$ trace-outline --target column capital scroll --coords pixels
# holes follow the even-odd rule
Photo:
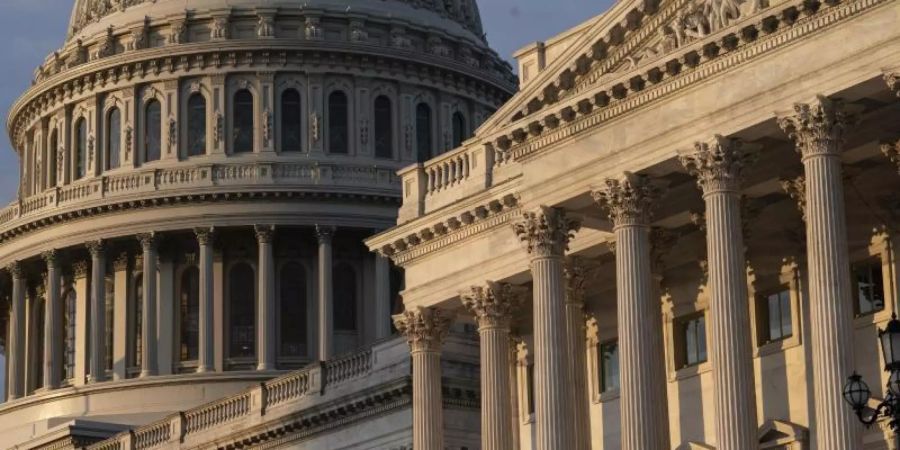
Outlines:
[[[627,172],[619,179],[607,179],[603,186],[592,191],[592,197],[599,206],[608,210],[610,219],[615,227],[626,226],[648,226],[651,221],[652,213],[661,194],[660,189],[649,181],[648,177]]]
[[[273,242],[275,231],[275,227],[272,225],[255,225],[254,230],[258,243],[263,244],[270,244]]]
[[[159,241],[159,237],[154,231],[149,233],[145,233],[137,234],[136,237],[140,243],[142,248],[145,252],[154,248],[158,245]]]
[[[527,292],[526,288],[506,283],[500,283],[492,281],[488,281],[480,286],[474,286],[460,294],[463,305],[474,314],[481,329],[488,328],[509,328],[514,311],[521,305]]]
[[[535,211],[524,212],[522,218],[513,224],[514,231],[531,257],[538,257],[563,256],[568,247],[570,240],[574,238],[574,234],[580,229],[580,221],[568,217],[563,209],[542,206]]]
[[[778,118],[778,124],[791,140],[795,142],[796,148],[803,158],[822,155],[836,155],[840,153],[842,145],[845,139],[846,129],[857,122],[857,116],[848,111],[843,101],[828,98],[820,95],[814,102],[794,104],[794,113]]]
[[[707,142],[696,142],[693,151],[685,152],[679,155],[680,162],[691,175],[697,178],[698,185],[705,194],[726,191],[736,191],[740,190],[741,175],[745,167],[751,164],[756,158],[756,153],[752,146],[746,145],[739,139],[725,137],[720,135],[715,135]]]
[[[84,244],[87,249],[92,257],[96,257],[103,254],[105,250],[105,243],[101,240],[97,240],[93,241],[90,241]]]
[[[13,261],[6,266],[6,270],[10,275],[14,279],[20,279],[24,278],[24,275],[21,262],[19,261]]]
[[[215,227],[199,227],[194,229],[195,235],[199,244],[203,246],[210,245],[214,242],[215,236]]]
[[[318,242],[321,243],[330,243],[332,240],[336,231],[336,227],[332,226],[320,225],[316,225],[315,229]]]
[[[41,256],[48,268],[52,266],[56,266],[59,262],[59,252],[54,249],[53,250],[49,250],[42,253]]]
[[[455,314],[443,309],[418,307],[411,310],[407,310],[402,313],[393,316],[394,324],[400,333],[406,336],[412,352],[439,352],[444,341],[455,318]]]

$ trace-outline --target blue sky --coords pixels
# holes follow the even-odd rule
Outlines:
[[[0,114],[3,118],[2,137],[0,141],[0,209],[15,198],[18,175],[18,161],[5,134],[6,115],[11,105],[30,83],[34,69],[51,52],[59,47],[63,41],[73,0],[1,0],[0,5],[0,42],[4,43],[0,48],[0,61],[4,62],[0,76]],[[479,0],[480,7],[490,43],[503,57],[510,58],[513,52],[533,41],[545,39],[602,12],[610,4],[609,0]]]

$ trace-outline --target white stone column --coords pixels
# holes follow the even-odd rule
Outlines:
[[[376,340],[383,339],[389,337],[391,333],[390,322],[391,315],[390,262],[388,258],[376,252],[375,257],[375,303],[375,336]]]
[[[841,161],[845,130],[854,121],[840,103],[820,96],[814,103],[795,105],[795,114],[778,119],[780,126],[794,141],[804,163],[806,186],[806,225],[811,324],[812,368],[815,402],[814,431],[819,450],[841,450],[861,448],[859,425],[853,411],[844,404],[841,396],[843,383],[852,372],[853,362],[853,313]]]
[[[588,270],[584,261],[577,257],[569,257],[566,261],[565,271],[566,281],[566,316],[567,346],[571,359],[571,376],[570,383],[572,387],[574,404],[574,412],[575,450],[590,450],[591,446],[590,413],[590,400],[587,379],[585,317],[584,312],[584,297],[585,285]]]
[[[651,265],[650,225],[653,206],[660,192],[645,178],[626,173],[621,180],[608,179],[602,189],[593,193],[595,200],[609,211],[614,227],[616,246],[617,319],[620,366],[621,447],[625,450],[653,450],[669,448],[666,384],[667,380],[662,361],[664,354],[659,335],[662,329],[659,298],[654,295]]]
[[[60,294],[60,270],[58,256],[55,250],[45,252],[42,256],[46,264],[47,272],[44,331],[44,354],[43,385],[45,389],[58,389],[62,374],[62,312]]]
[[[91,257],[90,316],[90,345],[89,368],[89,382],[96,382],[104,381],[106,369],[105,360],[106,353],[105,324],[105,287],[106,261],[104,245],[103,241],[94,241],[86,244]]]
[[[143,255],[143,278],[142,333],[141,369],[140,378],[157,375],[157,337],[155,332],[157,328],[156,319],[157,258],[157,236],[152,233],[137,235],[141,244]]]
[[[453,314],[437,308],[416,308],[394,316],[394,323],[398,330],[407,337],[410,346],[412,362],[413,392],[413,448],[417,450],[444,450],[444,437],[441,362],[441,349],[445,338],[453,321]]]
[[[524,218],[513,225],[514,230],[529,254],[533,284],[533,300],[535,383],[535,408],[536,450],[552,450],[571,449],[575,446],[573,396],[569,384],[571,367],[567,347],[565,303],[564,255],[568,242],[579,227],[576,222],[568,219],[562,210],[542,206],[538,211],[524,213]]]
[[[318,242],[318,304],[319,358],[322,362],[331,358],[333,350],[333,282],[332,241],[335,231],[335,227],[323,226],[317,226],[316,231]]]
[[[710,329],[709,349],[710,361],[713,367],[716,447],[721,450],[741,450],[758,448],[757,423],[752,338],[749,313],[750,307],[747,284],[745,251],[741,215],[741,172],[752,161],[752,153],[745,150],[740,141],[716,135],[710,142],[697,142],[694,150],[680,156],[681,162],[690,173],[698,178],[698,185],[702,190],[706,208],[705,216],[710,297],[709,301]]]
[[[510,398],[509,361],[510,324],[513,312],[520,306],[525,290],[505,283],[496,283],[488,281],[484,286],[476,286],[461,294],[462,302],[471,313],[475,315],[478,326],[480,341],[481,419],[482,450],[502,450],[513,449],[512,411]]]
[[[12,279],[12,289],[10,317],[9,323],[10,333],[8,371],[10,379],[8,383],[8,397],[10,401],[24,396],[25,341],[25,304],[26,284],[23,270],[19,262],[13,262],[6,268]]]
[[[275,369],[276,348],[275,341],[275,275],[273,245],[274,235],[274,226],[258,225],[254,227],[258,245],[258,292],[257,333],[257,347],[258,359],[257,370],[264,371]]]
[[[214,314],[214,288],[213,259],[214,253],[213,244],[215,231],[211,228],[199,228],[195,230],[199,248],[199,356],[197,372],[202,373],[214,370],[214,332],[213,328]]]

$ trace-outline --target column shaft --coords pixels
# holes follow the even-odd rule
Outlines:
[[[391,311],[390,264],[388,258],[376,253],[375,258],[375,283],[376,287],[375,298],[376,303],[375,308],[375,339],[383,339],[389,337],[391,333],[390,324]]]
[[[590,400],[588,395],[584,303],[585,268],[579,258],[572,258],[567,261],[566,268],[566,325],[567,347],[571,360],[570,382],[574,403],[574,415],[575,449],[580,450],[590,450],[591,442],[590,419]]]
[[[8,396],[9,400],[14,400],[24,396],[24,389],[25,335],[25,278],[19,263],[12,263],[8,269],[12,278],[12,301],[9,324],[10,332],[8,371],[10,379],[8,384],[9,388]]]
[[[105,321],[105,284],[106,264],[105,251],[100,241],[88,244],[91,255],[91,271],[90,334],[89,379],[93,382],[99,382],[105,379],[106,366],[105,362],[106,356]]]
[[[319,359],[323,361],[329,359],[333,354],[333,282],[332,241],[334,229],[330,227],[317,227],[318,245],[318,301]]]
[[[258,282],[259,294],[257,320],[257,346],[258,360],[257,371],[275,370],[275,356],[276,352],[275,339],[275,296],[274,289],[275,281],[273,248],[272,244],[274,229],[270,226],[256,226],[256,232],[258,243],[259,263],[258,274],[259,278]]]
[[[157,327],[156,320],[157,257],[156,236],[147,234],[139,236],[142,245],[143,255],[143,275],[142,279],[143,294],[141,338],[142,347],[141,356],[141,377],[146,377],[156,375],[157,371],[156,331]]]
[[[213,238],[211,229],[196,230],[199,248],[199,358],[197,372],[201,373],[214,370],[214,335],[213,331],[214,311],[213,301],[214,297],[213,254]]]
[[[62,374],[62,312],[60,294],[60,278],[59,267],[56,257],[56,252],[48,252],[43,255],[47,266],[47,277],[44,332],[44,355],[43,386],[47,389],[53,389],[58,388]]]

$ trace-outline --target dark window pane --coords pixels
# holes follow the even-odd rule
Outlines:
[[[87,165],[87,127],[85,119],[81,118],[76,122],[74,142],[75,142],[75,154],[74,156],[75,170],[74,178],[77,180],[85,177]]]
[[[452,117],[452,148],[456,148],[460,147],[467,136],[466,121],[462,113],[459,112],[455,112]]]
[[[301,98],[299,93],[293,89],[289,89],[283,92],[281,99],[281,151],[287,152],[302,151],[302,121]]]
[[[147,162],[160,160],[161,156],[162,128],[161,104],[155,100],[151,100],[147,105],[145,109],[145,125],[144,148],[145,161]]]
[[[416,112],[416,136],[417,160],[421,162],[432,158],[433,144],[432,135],[433,131],[432,124],[432,112],[430,106],[424,103],[420,103],[417,107]]]
[[[187,156],[193,156],[202,155],[206,153],[207,116],[206,111],[206,100],[202,94],[196,93],[189,98],[187,106],[187,129],[188,133],[187,140]]]
[[[385,96],[379,96],[375,101],[374,107],[375,119],[374,117],[375,129],[375,156],[382,158],[391,158],[393,155],[393,132],[392,107],[390,99]]]
[[[791,298],[790,291],[788,290],[780,293],[781,312],[780,316],[781,322],[781,333],[782,337],[787,337],[792,336],[793,332],[792,325]]]
[[[229,324],[229,357],[253,357],[255,353],[255,292],[254,271],[249,265],[242,263],[232,267],[229,276],[229,293],[230,297]]]
[[[618,342],[601,343],[599,352],[601,372],[601,386],[603,392],[619,389],[620,384],[619,379],[619,365]]]
[[[535,367],[533,363],[527,365],[526,370],[526,378],[528,398],[527,410],[527,414],[535,414]]]
[[[190,267],[183,273],[181,282],[179,300],[180,338],[180,354],[179,356],[181,361],[193,361],[198,359],[199,351],[199,271],[197,267]]]
[[[254,118],[253,97],[249,90],[244,89],[236,92],[234,96],[233,145],[233,151],[236,153],[253,152],[254,127]]]
[[[57,132],[54,130],[51,135],[50,140],[50,148],[48,153],[49,157],[49,186],[55,186],[57,183],[57,153],[59,146]]]
[[[76,298],[75,290],[71,287],[64,296],[64,314],[63,318],[65,334],[63,343],[64,353],[64,378],[68,380],[74,378],[75,356]]]
[[[143,279],[142,275],[137,275],[135,282],[135,295],[134,314],[132,318],[134,325],[134,334],[133,343],[134,345],[132,353],[133,357],[132,366],[136,367],[140,367],[142,363],[142,353],[143,333],[142,329],[143,319]]]
[[[684,359],[683,366],[693,366],[707,361],[705,318],[701,315],[693,318],[683,319],[681,327],[682,331],[682,340]]]
[[[34,310],[36,314],[33,323],[35,327],[32,335],[35,341],[33,358],[32,360],[35,371],[35,387],[39,388],[43,387],[43,372],[44,366],[43,362],[44,346],[44,327],[45,311],[44,313],[45,303],[41,298],[38,302]]]
[[[854,281],[856,285],[857,307],[859,314],[868,314],[879,311],[884,310],[884,288],[880,261],[873,261],[855,265],[853,269],[854,275]]]
[[[347,96],[343,92],[337,91],[330,94],[328,104],[328,149],[330,153],[347,154],[349,151],[349,108]]]
[[[118,108],[114,108],[109,112],[107,126],[108,130],[107,137],[107,169],[112,170],[120,167],[121,133],[121,114]]]
[[[346,264],[339,264],[335,266],[333,274],[334,296],[334,329],[340,331],[357,331],[356,307],[357,309],[356,300],[357,291],[356,272],[352,267]]]
[[[297,263],[289,263],[283,267],[280,278],[281,282],[280,305],[281,352],[282,356],[296,357],[306,355],[307,351],[306,333],[307,328],[306,276],[303,266]]]

